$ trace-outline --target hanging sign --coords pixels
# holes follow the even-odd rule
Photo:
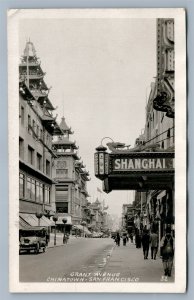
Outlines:
[[[115,171],[158,171],[173,170],[174,168],[174,158],[113,158],[112,165],[112,170]]]

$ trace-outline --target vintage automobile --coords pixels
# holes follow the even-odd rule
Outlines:
[[[24,251],[30,252],[32,249],[37,255],[41,249],[43,253],[44,252],[46,251],[47,243],[47,231],[46,227],[31,227],[33,228],[24,229],[20,229],[19,234],[19,252],[20,254]]]

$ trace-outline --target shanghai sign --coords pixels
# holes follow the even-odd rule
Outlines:
[[[113,158],[112,167],[113,165],[113,171],[143,171],[141,170],[148,171],[157,171],[161,170],[162,171],[169,170],[173,170],[174,168],[174,159],[172,158]]]

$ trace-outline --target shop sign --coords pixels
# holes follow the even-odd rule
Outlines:
[[[174,158],[113,158],[112,167],[113,167],[113,171],[159,171],[174,170]]]

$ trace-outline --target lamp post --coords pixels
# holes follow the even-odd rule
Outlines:
[[[55,223],[55,228],[54,241],[54,246],[56,246],[56,223],[58,219],[58,217],[56,214],[54,217],[53,215],[53,220]]]
[[[66,236],[65,225],[67,222],[67,218],[63,218],[62,221],[64,224],[64,232],[63,243],[64,245],[67,241]]]
[[[85,237],[85,231],[84,233],[85,229],[86,223],[85,221],[82,221],[81,225],[83,226],[83,237]]]
[[[38,219],[38,225],[40,228],[40,219],[41,219],[43,215],[44,214],[40,212],[36,212],[36,216]]]

